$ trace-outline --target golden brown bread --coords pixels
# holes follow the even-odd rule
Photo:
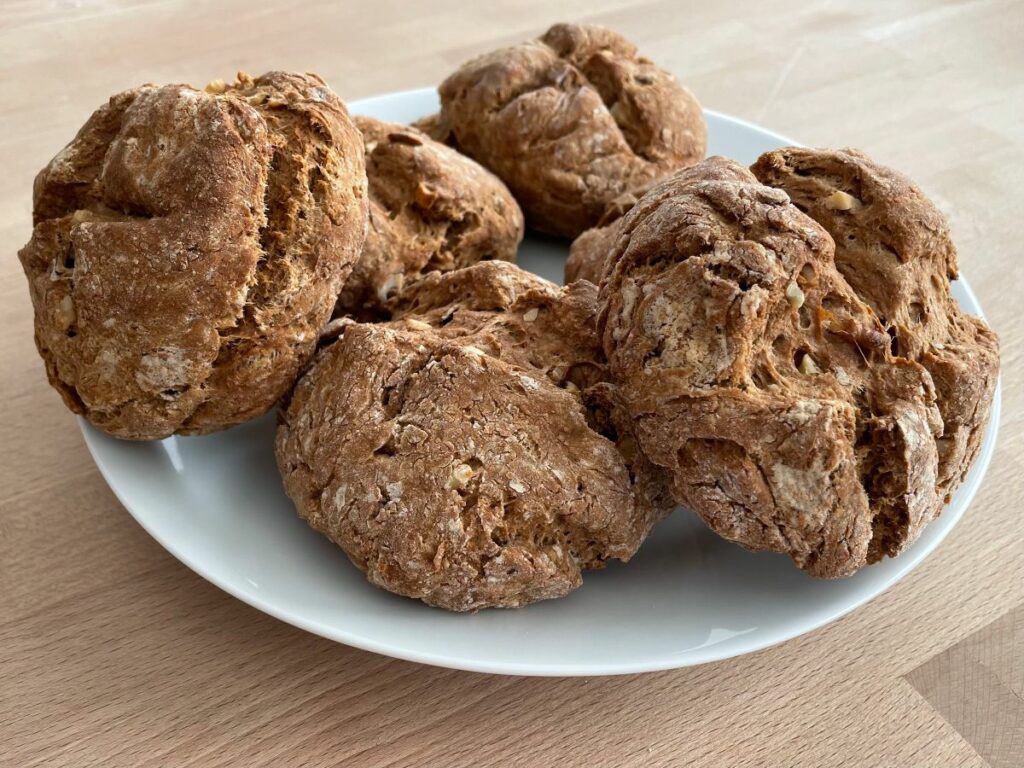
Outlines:
[[[509,187],[526,214],[529,226],[557,235],[572,238],[598,221],[608,203],[619,195],[702,158],[706,147],[706,128],[700,106],[691,93],[668,74],[638,54],[634,45],[617,33],[592,25],[556,24],[538,39],[498,50],[467,62],[440,85],[441,114],[418,123],[437,139],[449,141],[496,173]]]
[[[931,375],[917,362],[893,355],[886,330],[834,267],[834,246],[828,232],[792,205],[782,191],[760,185],[749,171],[730,160],[715,157],[658,183],[622,218],[601,288],[599,326],[612,373],[646,458],[669,471],[676,499],[699,514],[716,532],[751,549],[785,552],[814,576],[846,576],[867,563],[902,551],[941,509],[942,500],[936,489],[938,458],[936,439],[943,429]]]
[[[183,85],[145,86],[113,96],[36,178],[33,237],[20,253],[36,314],[36,341],[50,380],[70,408],[110,434],[131,439],[161,438],[174,433],[201,434],[231,426],[267,411],[292,385],[301,367],[307,362],[342,283],[360,251],[366,227],[367,205],[362,141],[339,98],[315,75],[270,73],[254,80],[242,74],[230,87],[219,80],[203,92]]]
[[[499,179],[471,159],[434,140],[414,128],[358,116],[354,119],[365,143],[370,205],[369,225],[363,251],[341,293],[335,314],[348,314],[367,319],[380,316],[383,303],[407,283],[432,270],[448,271],[491,259],[514,261],[523,232],[523,215],[513,197]]]
[[[633,473],[613,442],[591,427],[575,382],[597,380],[604,367],[594,325],[595,287],[584,282],[562,289],[504,262],[484,262],[462,270],[429,274],[390,303],[395,320],[374,325],[339,320],[308,373],[299,382],[278,431],[277,454],[285,486],[302,517],[338,544],[375,585],[440,607],[461,611],[517,606],[566,594],[580,585],[582,569],[601,567],[609,558],[628,559],[671,503],[658,474]]]
[[[823,226],[835,240],[837,268],[862,299],[875,310],[890,336],[893,353],[920,362],[933,376],[944,430],[939,440],[939,492],[946,497],[961,483],[977,453],[988,418],[999,369],[998,339],[983,321],[962,312],[951,294],[950,280],[957,277],[957,254],[945,218],[913,182],[894,170],[878,164],[856,150],[825,150],[791,147],[763,154],[751,169],[762,182],[785,190],[795,204]]]

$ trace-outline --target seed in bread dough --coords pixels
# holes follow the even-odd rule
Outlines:
[[[812,375],[821,372],[810,355],[805,353],[806,354],[801,355],[798,367],[801,373],[808,375]]]
[[[798,309],[803,305],[805,298],[803,291],[795,281],[791,280],[787,286],[785,295],[790,304],[793,309]]]
[[[841,190],[837,190],[830,195],[824,202],[825,207],[832,210],[845,211],[849,211],[861,207],[861,201],[849,194]]]
[[[467,485],[474,474],[473,468],[466,464],[459,464],[453,470],[448,484],[450,488],[457,489],[463,488]]]

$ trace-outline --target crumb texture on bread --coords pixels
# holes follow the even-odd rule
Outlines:
[[[36,341],[50,380],[70,408],[107,432],[123,438],[154,439],[175,433],[198,434],[225,428],[265,412],[288,390],[313,351],[319,329],[329,316],[337,293],[360,251],[368,217],[362,142],[341,101],[317,76],[274,72],[255,79],[243,75],[232,85],[217,82],[203,92],[184,85],[144,86],[112,97],[38,176],[35,183],[33,237],[19,254],[29,282],[36,320]]]

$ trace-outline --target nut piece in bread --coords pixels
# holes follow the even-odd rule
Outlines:
[[[617,33],[598,26],[557,24],[536,40],[497,50],[467,62],[440,85],[441,115],[420,122],[436,138],[448,140],[497,174],[508,186],[524,210],[529,226],[570,239],[597,223],[610,201],[667,173],[701,160],[706,148],[706,127],[700,106],[692,94],[669,74],[638,54],[634,45]]]
[[[448,271],[491,259],[513,261],[523,234],[523,215],[513,197],[499,179],[471,159],[409,127],[358,116],[353,118],[364,139],[370,203],[369,225],[363,251],[340,295],[335,313],[366,317],[378,317],[384,301],[424,273],[434,270]]]
[[[943,424],[942,435],[938,441],[940,494],[947,496],[962,482],[979,449],[998,377],[999,357],[998,338],[981,319],[964,314],[951,294],[950,281],[958,276],[956,251],[944,216],[910,179],[854,150],[822,150],[791,147],[763,154],[751,168],[762,183],[785,190],[793,202],[829,232],[836,243],[836,266],[861,299],[873,308],[890,335],[893,353],[919,362],[932,374]]]
[[[633,418],[637,442],[649,460],[669,471],[676,500],[694,510],[718,533],[751,549],[785,552],[802,568],[819,577],[843,576],[908,546],[942,507],[936,488],[940,422],[931,375],[916,362],[892,354],[886,330],[834,267],[834,242],[825,230],[790,203],[785,192],[761,185],[749,171],[728,159],[712,158],[656,184],[622,219],[601,289],[599,326],[612,373],[626,410]]]
[[[634,476],[615,443],[593,429],[574,381],[588,381],[603,365],[593,324],[596,296],[593,286],[581,283],[563,290],[504,262],[484,262],[463,270],[430,274],[390,303],[397,319],[374,325],[338,320],[309,372],[300,379],[277,433],[277,456],[286,489],[304,520],[338,544],[375,585],[449,610],[472,611],[487,607],[513,607],[566,594],[581,585],[581,571],[632,556],[656,520],[667,513],[668,492],[657,495],[657,475]]]
[[[35,310],[36,342],[51,381],[70,408],[109,434],[129,439],[153,439],[175,434],[203,434],[228,427],[266,412],[289,388],[314,351],[318,332],[330,315],[337,294],[361,250],[368,217],[362,141],[342,102],[317,76],[274,72],[255,79],[242,75],[231,86],[218,82],[205,92],[183,85],[145,86],[114,96],[91,117],[72,142],[37,176],[34,193],[34,232],[20,254]]]

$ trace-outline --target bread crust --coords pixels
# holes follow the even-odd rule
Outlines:
[[[918,363],[893,355],[883,326],[834,267],[834,246],[826,230],[792,206],[784,192],[761,185],[748,170],[725,158],[711,158],[656,185],[623,217],[601,288],[599,326],[612,372],[646,458],[669,471],[675,499],[700,515],[718,533],[751,549],[784,552],[811,574],[822,577],[848,576],[867,563],[901,552],[942,508],[936,485],[938,458],[935,438],[942,432],[931,375]]]
[[[645,185],[634,192],[626,192],[611,201],[595,226],[583,232],[572,241],[564,269],[564,279],[567,284],[581,279],[599,285],[604,275],[605,262],[619,231],[617,223],[654,184]]]
[[[890,336],[894,352],[922,364],[933,377],[944,428],[939,441],[939,493],[948,498],[965,477],[978,453],[998,378],[999,350],[998,337],[981,319],[962,312],[951,292],[950,281],[958,277],[957,254],[945,217],[911,180],[893,169],[878,164],[859,151],[850,149],[830,150],[791,147],[763,154],[751,168],[761,182],[784,190],[796,204],[830,233],[836,244],[836,266],[857,293],[878,315]]]
[[[501,177],[521,204],[531,227],[570,239],[597,222],[608,203],[619,195],[703,158],[706,146],[706,128],[700,107],[694,96],[666,72],[638,54],[634,45],[617,33],[598,26],[557,24],[536,40],[494,51],[467,62],[440,85],[441,115],[419,123],[435,137],[452,142]]]
[[[349,314],[362,319],[379,318],[386,300],[426,272],[455,270],[488,259],[514,261],[523,233],[523,214],[509,191],[500,180],[476,162],[411,127],[359,116],[353,118],[363,137],[366,154],[370,212],[367,235],[362,252],[338,300],[335,315]]]
[[[218,82],[203,92],[184,85],[145,86],[113,96],[35,179],[33,237],[19,254],[29,283],[35,314],[36,341],[51,382],[71,409],[108,433],[128,439],[153,439],[175,434],[203,434],[231,426],[265,412],[286,392],[313,351],[318,331],[329,316],[335,296],[360,251],[366,224],[366,190],[362,143],[342,103],[317,76],[273,72],[255,79],[243,75],[231,86]]]
[[[584,282],[562,289],[504,262],[484,262],[462,270],[429,274],[389,303],[396,319],[375,325],[339,320],[334,335],[297,386],[277,433],[277,455],[286,490],[303,518],[341,547],[374,585],[454,611],[516,606],[565,595],[580,585],[584,569],[603,567],[608,559],[629,559],[671,502],[663,484],[660,497],[652,487],[660,475],[634,475],[613,441],[596,430],[575,383],[598,378],[604,367],[594,325],[596,288]]]

